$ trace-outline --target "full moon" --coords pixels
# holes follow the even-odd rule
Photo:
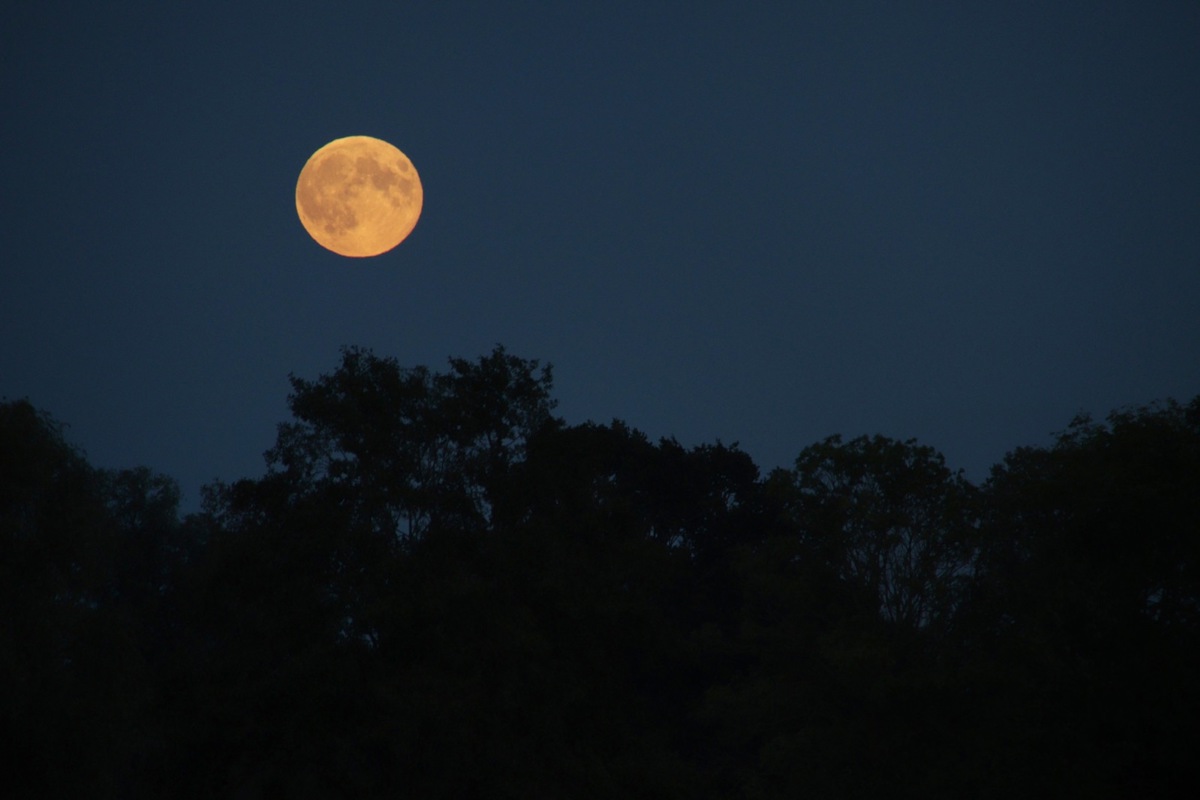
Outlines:
[[[303,226],[316,242],[329,250],[346,257],[372,257],[391,250],[407,237],[415,227],[423,206],[423,190],[418,174],[407,156],[391,144],[369,136],[353,136],[337,139],[321,147],[310,157],[300,173],[295,194],[297,212]]]

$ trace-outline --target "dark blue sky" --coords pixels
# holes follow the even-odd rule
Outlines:
[[[335,369],[342,344],[441,369],[449,356],[478,357],[500,342],[513,354],[554,363],[560,412],[569,422],[623,420],[655,437],[673,435],[686,445],[735,440],[765,469],[790,463],[801,448],[833,432],[919,438],[978,481],[1009,448],[1045,443],[1077,413],[1200,393],[1200,2],[1139,2],[419,3],[9,3],[0,15],[0,140],[5,158],[0,260],[0,396],[27,398],[69,424],[68,435],[100,466],[147,465],[179,478],[191,508],[204,481],[255,475],[285,413],[289,371],[308,378]],[[411,156],[426,188],[425,211],[411,238],[378,259],[343,260],[314,244],[294,213],[293,186],[306,158],[331,139],[359,133],[387,139]]]

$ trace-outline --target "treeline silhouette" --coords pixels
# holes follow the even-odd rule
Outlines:
[[[933,448],[883,437],[829,438],[801,450],[793,468],[763,474],[737,446],[658,443],[622,423],[569,425],[553,415],[551,370],[498,349],[475,361],[453,359],[443,374],[347,348],[336,371],[313,380],[292,378],[291,421],[281,425],[263,477],[207,487],[203,511],[180,518],[176,483],[147,469],[97,470],[65,439],[59,424],[24,400],[0,404],[0,687],[8,764],[0,789],[5,797],[463,798],[1136,797],[1195,796],[1200,713],[1200,398],[1073,420],[1051,446],[1016,448],[977,486],[951,470]]]

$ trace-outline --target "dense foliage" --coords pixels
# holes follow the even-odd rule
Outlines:
[[[802,450],[793,467],[764,476],[737,446],[653,442],[622,423],[569,425],[553,415],[551,371],[498,349],[474,362],[454,359],[443,374],[349,348],[335,372],[315,380],[293,379],[292,420],[281,426],[262,478],[209,487],[203,512],[180,519],[174,481],[145,469],[110,471],[91,468],[53,420],[23,400],[0,405],[0,708],[11,765],[1,784],[9,797],[578,798],[1008,797],[1050,793],[1092,797],[1184,796],[1200,782],[1192,747],[1200,731],[1200,398],[1075,420],[1050,447],[1014,449],[979,487],[951,471],[933,448],[880,436],[825,440]]]

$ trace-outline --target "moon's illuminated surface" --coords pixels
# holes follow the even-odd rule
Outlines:
[[[423,190],[418,174],[407,156],[391,144],[369,136],[352,136],[334,140],[315,152],[302,169],[296,187],[296,208],[303,226],[320,245],[343,256],[370,257],[389,251],[406,238],[415,227],[423,205]]]

